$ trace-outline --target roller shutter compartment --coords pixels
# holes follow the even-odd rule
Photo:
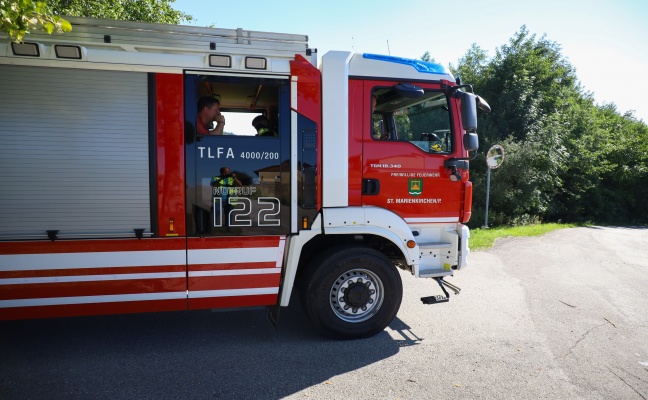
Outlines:
[[[108,237],[132,237],[135,229],[144,229],[145,235],[151,233],[149,162],[149,142],[147,77],[146,73],[0,65],[0,222],[0,240],[47,238],[47,230],[58,231],[59,238]]]

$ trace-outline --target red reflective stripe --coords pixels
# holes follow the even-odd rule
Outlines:
[[[280,242],[281,236],[261,236],[257,237],[245,237],[205,238],[188,238],[188,250],[212,249],[231,248],[239,248],[243,249],[248,248],[273,247],[278,247]]]
[[[172,299],[170,300],[138,301],[139,302],[121,302],[97,304],[83,304],[65,305],[24,307],[0,309],[0,320],[12,320],[42,318],[50,318],[76,316],[137,313],[165,311],[174,311],[185,310],[187,307],[187,299]]]
[[[127,294],[160,293],[186,291],[186,277],[176,278],[145,279],[125,280],[95,281],[43,283],[32,284],[4,285],[0,286],[0,300],[37,299],[88,296],[121,295]],[[4,310],[0,307],[0,313]]]
[[[223,276],[189,277],[189,283],[190,293],[194,291],[223,290],[232,289],[266,288],[279,287],[280,279],[280,274],[261,274],[257,275]]]
[[[0,271],[0,279],[20,278],[55,277],[86,276],[97,275],[132,274],[137,273],[157,273],[186,272],[186,265],[180,265],[149,266],[127,267],[91,268],[60,269],[42,270]]]
[[[157,250],[180,250],[185,249],[186,241],[184,238],[151,238],[147,239],[120,239],[108,240],[104,239],[96,240],[65,240],[29,242],[0,242],[0,255],[9,254],[48,254],[90,252],[134,251]]]
[[[215,297],[207,298],[189,299],[189,309],[221,308],[237,308],[242,307],[265,306],[273,305],[277,304],[278,294],[265,294],[263,295],[237,296],[227,297]]]
[[[191,271],[201,271],[224,270],[245,270],[249,269],[272,268],[276,268],[276,262],[261,262],[257,263],[243,262],[239,262],[237,263],[230,263],[208,264],[192,264],[190,267]]]

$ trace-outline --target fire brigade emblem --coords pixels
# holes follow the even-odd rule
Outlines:
[[[423,184],[422,179],[409,179],[409,194],[412,196],[419,196],[422,192],[423,188]]]

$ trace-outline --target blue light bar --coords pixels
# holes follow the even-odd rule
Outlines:
[[[416,69],[419,72],[425,73],[444,74],[449,74],[449,72],[443,65],[435,63],[418,60],[404,58],[384,55],[372,54],[367,53],[363,54],[364,58],[407,65],[409,65]]]

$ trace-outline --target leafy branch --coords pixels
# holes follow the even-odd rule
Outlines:
[[[25,35],[30,33],[34,30],[44,31],[49,34],[67,32],[73,30],[70,22],[58,16],[54,15],[47,3],[41,1],[25,0],[0,0],[0,29],[8,34],[10,38],[16,42],[23,42]]]

